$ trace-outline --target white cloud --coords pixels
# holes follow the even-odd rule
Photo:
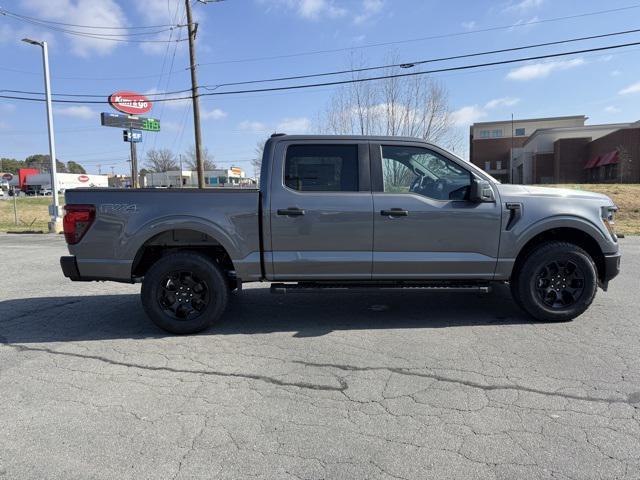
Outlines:
[[[209,111],[203,109],[201,112],[201,118],[205,120],[213,119],[214,120],[218,120],[227,117],[227,112],[217,108],[216,108]]]
[[[162,123],[162,130],[165,132],[173,132],[175,133],[183,131],[184,127],[184,125],[180,123],[172,121],[167,121],[163,120]]]
[[[381,12],[384,6],[384,0],[362,0],[362,12],[354,17],[354,23],[359,25],[367,22],[373,17]]]
[[[136,5],[138,23],[146,25],[162,25],[166,24],[175,25],[181,23],[186,23],[184,16],[184,0],[157,0],[155,1],[142,1],[132,2]],[[187,37],[187,32],[186,28],[179,28],[169,32],[161,32],[156,35],[149,37],[145,37],[145,39],[156,40],[172,40],[183,39]],[[149,54],[164,55],[167,50],[167,43],[140,43],[140,49]],[[193,8],[194,21],[198,22],[202,21],[201,16],[204,9]],[[181,42],[176,45],[175,43],[170,44],[170,51],[177,47],[179,52],[187,48],[186,42]],[[199,38],[205,30],[200,27],[199,32]]]
[[[485,109],[492,109],[502,107],[506,107],[513,106],[520,102],[520,98],[510,97],[502,97],[500,98],[492,99],[485,104]]]
[[[15,38],[13,30],[9,25],[5,24],[1,24],[0,27],[0,44],[7,42],[9,42]]]
[[[614,70],[610,72],[610,75],[613,77],[619,76],[623,73],[619,70]]]
[[[22,5],[42,19],[84,25],[116,27],[122,27],[127,25],[126,16],[118,4],[113,0],[23,0]],[[93,54],[105,55],[110,53],[121,43],[84,36],[76,36],[66,35],[71,43],[71,52],[79,56],[87,57]],[[98,31],[102,35],[122,34],[122,30],[102,28]],[[83,29],[79,27],[73,27],[74,30],[90,33],[96,33],[96,29]]]
[[[607,113],[614,114],[622,112],[620,111],[622,110],[617,107],[613,106],[608,106],[603,110]]]
[[[477,105],[468,105],[470,106],[465,106],[456,111],[452,112],[451,116],[452,120],[456,126],[464,127],[469,125],[487,116],[487,113]]]
[[[512,3],[505,8],[505,11],[514,11],[523,12],[538,8],[544,3],[544,0],[522,0],[516,3]]]
[[[532,17],[527,20],[521,19],[517,21],[510,27],[509,27],[508,31],[513,31],[517,29],[522,31],[523,30],[527,30],[533,26],[533,24],[537,23],[539,21],[539,17],[537,16],[533,16],[535,17]]]
[[[461,23],[461,26],[466,30],[471,30],[475,28],[476,26],[476,22],[472,20],[473,21],[466,21]]]
[[[238,126],[239,130],[249,131],[257,133],[261,133],[267,131],[267,127],[264,123],[257,121],[250,121],[246,120],[241,122]]]
[[[619,91],[620,96],[621,95],[625,95],[629,94],[640,93],[640,82],[637,82]]]
[[[98,114],[94,110],[87,106],[70,106],[68,107],[59,107],[55,109],[55,113],[58,115],[76,118],[85,119],[98,119]]]
[[[347,13],[346,9],[335,5],[335,0],[259,0],[259,3],[265,4],[269,6],[280,6],[293,11],[298,15],[303,18],[311,20],[318,20],[324,18],[335,18],[344,17]]]
[[[7,113],[11,113],[15,111],[16,110],[16,106],[14,104],[10,103],[4,103],[0,104],[0,112]]]
[[[507,74],[506,78],[510,80],[525,81],[541,78],[547,78],[552,72],[570,69],[587,64],[581,57],[576,59],[561,61],[555,61],[540,63],[529,64],[512,70]]]
[[[304,117],[297,118],[285,118],[277,125],[276,129],[278,132],[289,133],[306,133],[310,130],[311,126],[311,122],[308,118]]]

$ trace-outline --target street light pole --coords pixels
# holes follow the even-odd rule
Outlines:
[[[60,212],[58,192],[57,173],[55,142],[51,93],[50,80],[50,76],[47,41],[42,42],[26,38],[21,40],[34,46],[35,45],[40,46],[42,49],[44,76],[46,104],[48,131],[49,148],[51,167],[50,165],[51,176],[52,204],[50,208],[51,221],[49,224],[49,229],[50,233],[58,233],[62,231],[62,221]]]

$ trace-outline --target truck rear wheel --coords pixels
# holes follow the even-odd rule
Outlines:
[[[597,290],[597,270],[594,262],[587,252],[576,245],[564,242],[548,242],[539,246],[531,252],[513,275],[511,289],[514,299],[519,306],[537,320],[549,322],[569,321],[582,314],[591,305]]]
[[[179,252],[162,257],[149,269],[144,278],[141,291],[141,296],[144,309],[152,321],[162,329],[174,334],[190,334],[199,332],[208,328],[221,317],[228,303],[228,286],[223,274],[215,263],[205,256],[190,252]]]

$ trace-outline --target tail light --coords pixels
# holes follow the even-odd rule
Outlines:
[[[88,230],[94,221],[95,217],[95,205],[69,204],[65,206],[65,215],[63,221],[63,226],[66,242],[71,245],[77,244]]]

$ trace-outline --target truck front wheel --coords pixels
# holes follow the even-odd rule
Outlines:
[[[564,242],[549,242],[541,245],[530,252],[514,273],[511,282],[511,290],[515,300],[525,311],[537,320],[551,322],[572,320],[586,311],[594,299],[597,289],[597,270],[593,260],[588,253],[576,245]]]
[[[228,287],[225,278],[217,265],[205,256],[190,252],[179,252],[163,257],[153,264],[144,277],[141,292],[142,303],[147,314],[155,324],[164,330],[176,334],[192,334],[206,329],[222,316],[228,302]]]

